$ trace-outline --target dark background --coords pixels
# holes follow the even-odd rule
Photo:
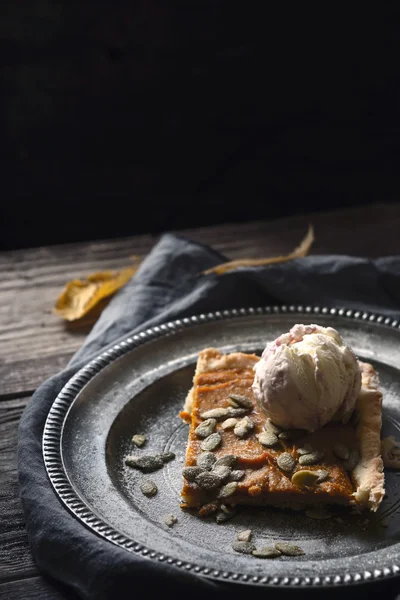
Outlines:
[[[223,1],[164,2],[157,0],[106,3],[89,1],[5,0],[0,7],[1,141],[0,249],[5,249],[159,231],[224,222],[257,219],[378,202],[397,202],[399,187],[399,19],[380,8],[370,12],[364,6],[353,13],[328,4],[308,14],[302,6],[270,10],[268,4],[239,3]]]

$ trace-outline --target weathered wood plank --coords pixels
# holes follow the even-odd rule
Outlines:
[[[186,230],[192,239],[208,244],[232,258],[270,256],[286,253],[302,239],[309,223],[314,225],[316,239],[310,254],[344,254],[374,258],[381,256],[399,254],[400,246],[397,237],[397,232],[400,225],[400,204],[374,204],[372,205],[265,221],[257,221],[240,224],[231,223],[199,229]]]
[[[0,393],[7,394],[33,390],[43,380],[65,366],[72,354],[81,346],[97,315],[91,315],[83,321],[70,325],[53,315],[51,310],[58,295],[67,281],[76,277],[83,277],[94,271],[122,267],[128,264],[132,255],[146,255],[159,237],[147,235],[121,239],[20,250],[0,253],[0,291],[2,298],[0,305],[0,374],[2,385]],[[178,232],[202,243],[210,245],[230,258],[273,256],[289,252],[296,246],[304,234],[309,222],[314,223],[316,238],[312,253],[344,253],[371,257],[398,253],[399,247],[397,233],[400,227],[400,205],[388,204],[276,220],[267,222],[259,221],[239,224],[235,223],[185,230]]]
[[[56,348],[56,353],[52,355],[40,357],[36,359],[19,360],[9,363],[0,363],[0,403],[3,398],[9,399],[27,393],[33,393],[37,387],[47,379],[64,368],[67,364],[72,354],[57,353],[58,349]]]
[[[4,583],[0,583],[0,598],[7,600],[21,600],[22,598],[26,600],[79,600],[78,595],[57,582],[54,582],[42,576],[37,576]]]
[[[16,578],[37,575],[39,571],[33,559],[29,548],[22,509],[19,498],[16,451],[17,443],[17,430],[20,417],[30,397],[24,397],[19,399],[4,401],[0,401],[0,513],[1,517],[0,526],[0,582]]]

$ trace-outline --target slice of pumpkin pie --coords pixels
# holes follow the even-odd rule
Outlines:
[[[310,329],[292,329],[289,338],[275,340],[271,356],[271,345],[260,357],[254,354],[237,353],[223,354],[216,348],[207,348],[199,353],[193,382],[180,417],[190,425],[183,478],[182,506],[203,511],[205,506],[266,505],[297,509],[339,504],[376,511],[385,494],[383,466],[380,447],[382,399],[377,374],[372,365],[356,360],[356,369],[345,352],[343,365],[331,365],[321,374],[329,358],[328,345],[319,353],[319,346],[327,340],[308,340],[314,344],[312,353],[303,346],[295,348],[295,339],[302,341],[324,328],[312,325]],[[285,344],[296,353],[310,355],[302,366],[281,349]],[[327,372],[336,378],[333,391],[327,385]],[[263,379],[265,375],[276,380],[267,382]],[[306,381],[313,371],[314,382]],[[340,404],[334,394],[341,396]]]

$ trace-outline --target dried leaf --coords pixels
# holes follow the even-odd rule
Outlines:
[[[257,266],[261,266],[285,262],[297,258],[306,256],[310,250],[312,244],[314,240],[314,231],[312,225],[310,224],[306,235],[298,247],[295,248],[292,252],[287,255],[267,258],[253,259],[239,259],[223,263],[207,270],[202,273],[207,275],[213,273],[222,274],[240,267]]]
[[[103,299],[110,296],[120,289],[136,272],[139,265],[139,261],[136,256],[136,264],[118,271],[110,271],[98,272],[91,274],[84,280],[76,279],[68,282],[58,299],[53,310],[53,313],[69,321],[73,321],[81,318],[84,316]]]

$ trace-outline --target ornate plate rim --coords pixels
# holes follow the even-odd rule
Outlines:
[[[259,576],[252,577],[241,573],[217,571],[155,552],[121,533],[93,513],[81,499],[71,484],[64,468],[61,450],[62,431],[67,414],[77,395],[86,384],[105,367],[124,354],[154,339],[204,323],[216,320],[224,320],[257,315],[286,314],[313,315],[324,314],[362,321],[369,321],[391,328],[400,329],[400,321],[382,314],[353,309],[296,305],[279,305],[241,308],[204,313],[167,322],[144,330],[132,336],[128,336],[95,357],[79,370],[64,386],[52,404],[45,423],[42,439],[42,453],[47,474],[53,488],[65,507],[87,527],[98,535],[126,550],[160,562],[165,562],[178,568],[214,579],[277,587],[342,586],[392,578],[400,573],[400,564],[393,564],[371,571],[367,570],[351,574],[308,577],[285,577]]]

